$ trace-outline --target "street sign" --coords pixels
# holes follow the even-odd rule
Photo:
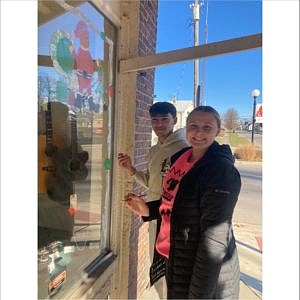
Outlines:
[[[256,107],[255,118],[255,122],[258,123],[263,123],[263,111],[262,104],[257,104]]]

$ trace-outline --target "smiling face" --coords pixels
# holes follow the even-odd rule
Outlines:
[[[175,123],[176,125],[177,118],[172,116],[171,113],[167,113],[169,114],[157,114],[153,116],[151,116],[151,123],[153,130],[158,137],[161,142],[163,142],[173,130]]]
[[[216,118],[213,113],[201,111],[195,111],[190,114],[187,120],[186,129],[186,133],[188,142],[190,143],[193,148],[194,153],[203,154],[214,141],[215,137],[220,133],[220,126],[218,123]]]

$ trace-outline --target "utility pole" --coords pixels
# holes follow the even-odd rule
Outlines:
[[[198,46],[199,44],[199,18],[200,20],[199,5],[198,0],[194,0],[195,2],[189,6],[193,9],[194,30],[194,46]],[[198,93],[197,93],[199,82],[199,59],[195,59],[194,62],[194,106],[195,108],[198,104],[197,94],[199,95],[199,90]]]
[[[206,58],[203,58],[201,68],[202,66],[201,74],[200,78],[201,76],[200,88],[201,86],[200,95],[200,102],[199,100],[200,105],[206,105],[206,101],[204,99],[204,91],[205,73],[205,66]],[[209,1],[206,1],[206,12],[205,17],[204,36],[204,44],[207,44],[208,40],[208,5]],[[203,1],[200,5],[204,5]]]

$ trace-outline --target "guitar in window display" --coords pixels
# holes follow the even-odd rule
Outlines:
[[[39,135],[38,140],[39,144],[38,155],[39,160],[38,197],[38,248],[47,246],[51,242],[59,240],[64,241],[69,241],[73,235],[74,217],[69,214],[68,209],[68,201],[57,201],[56,197],[51,197],[51,190],[53,186],[57,186],[60,179],[57,173],[59,169],[57,165],[57,154],[65,148],[67,144],[68,137],[66,133],[66,128],[68,124],[68,107],[63,103],[56,101],[48,101],[47,106],[47,111],[42,111],[39,115],[39,132],[44,133]],[[69,197],[66,193],[64,197]]]
[[[56,179],[48,188],[48,194],[50,198],[61,203],[66,206],[70,206],[70,199],[71,195],[74,195],[74,182],[82,181],[86,179],[88,175],[88,170],[86,164],[89,158],[89,155],[87,151],[83,151],[78,144],[77,135],[77,122],[76,115],[72,111],[70,115],[71,139],[69,147],[66,147],[57,151],[54,157],[55,161],[55,167]]]
[[[52,107],[53,103],[48,99],[47,105],[47,109],[45,112],[45,134],[39,134],[38,137],[38,193],[47,193],[47,187],[53,180],[55,176],[54,156],[59,149],[63,148],[64,144],[64,140],[62,136],[58,135],[53,135],[52,114]]]

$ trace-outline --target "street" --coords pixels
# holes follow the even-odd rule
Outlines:
[[[237,162],[236,165],[240,173],[242,182],[242,186],[238,202],[235,209],[234,222],[251,224],[254,225],[260,225],[261,227],[262,221],[262,167],[261,163],[242,162],[242,163]]]
[[[260,147],[262,147],[262,136],[264,136],[260,133],[254,133],[254,144]],[[240,135],[246,138],[250,141],[251,141],[251,132],[245,131],[239,131],[241,132],[236,132]]]
[[[240,263],[240,272],[241,280],[252,293],[251,299],[262,299],[262,164],[255,162],[236,162],[236,166],[241,174],[242,186],[239,198],[235,210],[233,218],[234,232],[237,244]]]

